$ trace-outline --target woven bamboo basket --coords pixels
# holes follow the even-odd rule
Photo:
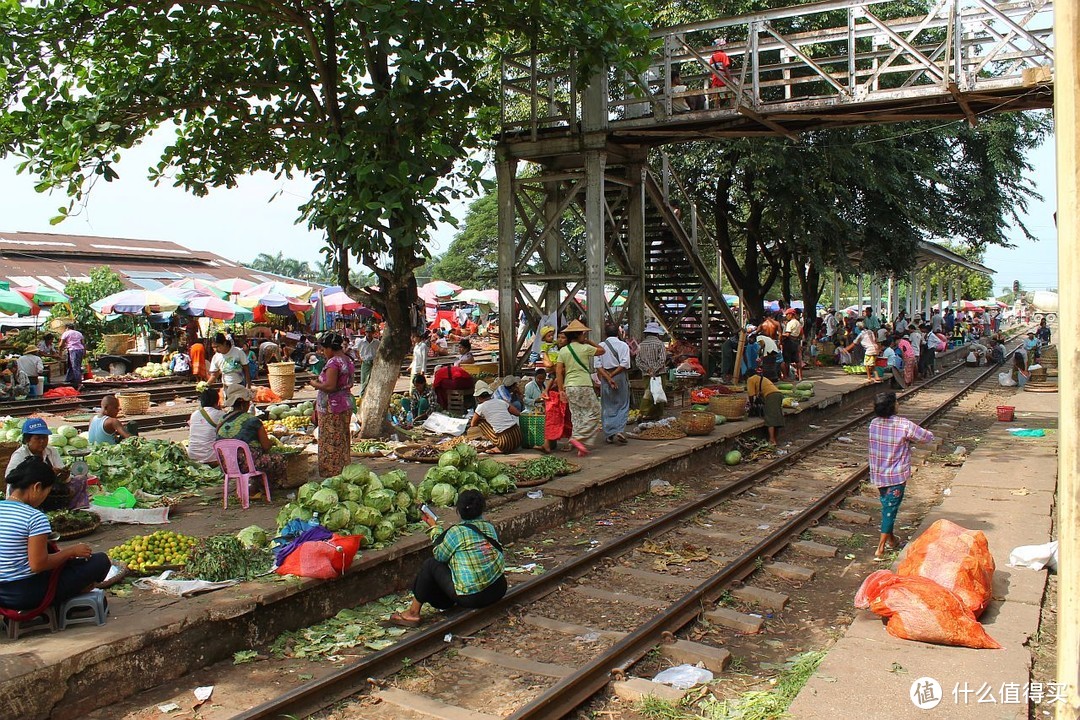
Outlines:
[[[1040,368],[1035,368],[1030,371],[1031,375],[1031,380],[1038,382],[1045,382],[1047,378],[1047,370],[1045,366]]]
[[[150,403],[150,393],[140,392],[142,393],[119,393],[117,396],[121,412],[128,416],[136,415],[145,413],[149,409]]]
[[[295,366],[293,362],[268,363],[268,374],[270,389],[284,400],[293,399],[295,390]]]
[[[122,355],[135,348],[135,336],[128,334],[110,334],[103,336],[103,343],[106,354],[111,355]]]
[[[1048,368],[1056,368],[1058,364],[1058,350],[1056,346],[1050,345],[1041,350],[1039,358],[1039,363]]]
[[[740,394],[717,396],[712,397],[709,401],[709,412],[713,415],[721,415],[730,420],[735,420],[743,418],[746,414],[747,394]]]
[[[679,418],[679,423],[682,428],[688,435],[695,436],[701,436],[710,434],[713,430],[715,426],[715,415],[709,412],[689,411],[681,411]]]

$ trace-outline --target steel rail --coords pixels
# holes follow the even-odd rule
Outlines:
[[[561,679],[532,701],[509,716],[506,720],[555,720],[564,717],[605,687],[609,682],[612,670],[629,667],[664,639],[664,634],[676,631],[694,620],[701,614],[704,604],[718,598],[725,587],[753,572],[761,557],[770,557],[785,547],[792,537],[811,527],[860,483],[869,473],[869,464],[864,464],[850,474],[830,491],[704,582],[641,625],[573,673]],[[930,422],[950,407],[964,394],[982,382],[998,369],[991,365],[987,370],[952,395],[919,421],[921,425]]]
[[[743,477],[679,507],[641,527],[562,564],[542,575],[515,586],[497,603],[482,609],[457,612],[392,646],[366,656],[321,678],[307,682],[277,697],[234,716],[232,720],[262,720],[287,716],[302,717],[359,691],[359,686],[377,676],[386,676],[399,669],[406,661],[415,662],[447,648],[446,636],[468,636],[490,625],[517,605],[535,601],[554,591],[563,583],[593,566],[602,558],[617,554],[656,534],[662,534],[703,510],[742,492],[789,463],[815,450],[823,444],[865,422],[873,413],[868,411]],[[953,367],[897,395],[900,400],[932,386],[959,371],[964,365],[962,360]],[[982,381],[997,366],[993,367],[956,393],[942,406],[941,411],[975,384]],[[827,508],[841,499],[845,491],[837,489],[814,505]],[[752,564],[761,553],[760,544],[745,554]],[[635,631],[616,647],[629,647],[628,639],[639,634]],[[532,711],[524,717],[556,717]],[[652,628],[656,618],[642,627]],[[791,535],[791,530],[783,530],[783,536]],[[796,517],[795,523],[804,517],[804,513]],[[576,704],[595,693],[595,689]],[[597,672],[590,662],[590,672]],[[580,671],[567,678],[577,677]],[[565,680],[556,686],[564,687]]]

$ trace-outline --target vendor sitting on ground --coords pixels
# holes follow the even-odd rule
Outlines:
[[[270,482],[282,481],[285,476],[287,458],[283,455],[274,455],[269,452],[272,445],[264,425],[250,410],[254,394],[250,389],[238,382],[224,387],[224,408],[226,413],[218,429],[218,438],[238,440],[248,444],[256,468],[247,468],[244,456],[240,454],[240,469],[246,473],[255,470],[265,472]]]
[[[11,473],[24,461],[32,457],[37,458],[53,469],[57,482],[45,503],[45,511],[68,509],[72,491],[67,484],[70,472],[65,466],[57,449],[49,444],[50,430],[44,420],[34,417],[25,419],[22,429],[22,445],[13,452],[5,470],[5,476]]]
[[[501,453],[511,453],[522,445],[522,434],[517,418],[520,412],[503,400],[493,398],[491,388],[482,381],[477,381],[474,392],[477,406],[469,426],[479,428],[485,437],[494,444]]]
[[[426,383],[426,377],[422,374],[416,374],[412,380],[412,387],[409,397],[402,398],[400,402],[403,410],[412,416],[412,425],[422,425],[438,405],[433,389]]]
[[[187,450],[188,455],[193,461],[216,465],[218,461],[213,446],[218,437],[217,432],[222,420],[224,413],[219,407],[220,395],[219,390],[215,388],[207,388],[199,395],[200,407],[191,414],[188,424],[189,430],[189,440]]]
[[[405,627],[414,627],[420,624],[422,604],[427,603],[444,612],[456,606],[474,609],[488,607],[503,598],[507,589],[504,553],[493,524],[481,518],[486,505],[483,495],[477,490],[466,490],[459,495],[455,508],[462,520],[438,536],[434,542],[433,557],[426,560],[421,567],[413,586],[414,598],[408,610],[390,615],[388,623]],[[425,516],[425,522],[433,526],[435,521]]]
[[[91,419],[88,432],[90,444],[100,444],[115,445],[120,441],[134,435],[134,423],[129,423],[126,427],[118,418],[120,410],[119,402],[115,395],[108,395],[102,399],[100,412]]]
[[[517,409],[519,413],[524,410],[524,402],[519,387],[520,379],[512,375],[505,377],[498,387],[494,390],[493,397],[504,401],[509,405]]]
[[[541,401],[541,397],[545,391],[547,379],[547,371],[543,368],[539,368],[535,370],[533,378],[526,385],[523,395],[523,404],[525,412],[533,412],[536,408],[536,404]]]
[[[10,360],[0,368],[0,397],[7,399],[14,399],[28,396],[30,384],[27,375],[19,367],[17,360]]]
[[[81,543],[50,553],[48,545],[52,529],[47,517],[40,509],[58,479],[51,467],[36,457],[26,459],[6,475],[7,499],[0,501],[0,606],[13,610],[32,610],[41,606],[46,599],[52,573],[59,573],[52,603],[57,605],[77,595],[88,591],[107,576],[111,563],[106,553],[92,553],[88,545]]]

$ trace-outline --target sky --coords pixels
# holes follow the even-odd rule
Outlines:
[[[235,261],[249,261],[262,252],[316,262],[321,261],[322,235],[295,223],[298,207],[306,197],[309,183],[301,178],[276,180],[266,172],[243,178],[237,188],[212,190],[206,198],[199,198],[171,185],[154,186],[147,178],[147,168],[154,164],[164,143],[152,138],[128,152],[116,168],[121,178],[111,183],[97,182],[83,211],[53,227],[48,222],[67,201],[62,193],[40,194],[34,191],[35,180],[30,176],[16,174],[17,159],[0,157],[0,231],[46,232],[174,241],[189,248],[212,251]],[[1043,200],[1030,202],[1024,225],[1039,241],[1032,244],[1014,227],[1011,234],[1016,248],[988,248],[984,263],[997,271],[993,285],[995,294],[1018,279],[1026,290],[1057,288],[1057,248],[1052,212],[1055,206],[1054,149],[1052,140],[1031,153],[1034,183]],[[439,253],[448,247],[456,230],[449,226],[438,228],[433,237],[433,250]],[[461,201],[452,208],[456,218],[464,219],[467,202]]]

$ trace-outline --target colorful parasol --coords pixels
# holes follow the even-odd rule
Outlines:
[[[230,293],[218,287],[214,284],[208,281],[196,278],[184,278],[163,286],[170,289],[193,290],[202,295],[210,295],[222,299],[227,298]]]
[[[159,292],[141,289],[132,289],[119,292],[97,301],[91,304],[91,308],[97,313],[104,315],[115,314],[143,314],[149,312],[172,312],[179,308],[184,302]]]
[[[14,290],[0,288],[0,313],[11,315],[28,315],[32,314],[33,306],[31,302],[22,294]]]
[[[241,292],[239,296],[241,300],[261,297],[267,295],[276,295],[303,301],[309,297],[314,289],[305,285],[276,281],[269,281],[255,286]],[[246,307],[247,303],[241,302]]]
[[[47,306],[69,302],[70,298],[64,293],[44,285],[19,286],[12,289],[22,295],[29,301],[34,304],[41,306]]]
[[[207,317],[220,320],[230,320],[238,322],[247,322],[253,319],[253,311],[214,296],[202,295],[193,298],[189,301],[186,308],[187,312],[196,317]]]
[[[256,283],[250,281],[242,278],[229,278],[214,282],[212,285],[228,295],[237,295],[255,287]]]

